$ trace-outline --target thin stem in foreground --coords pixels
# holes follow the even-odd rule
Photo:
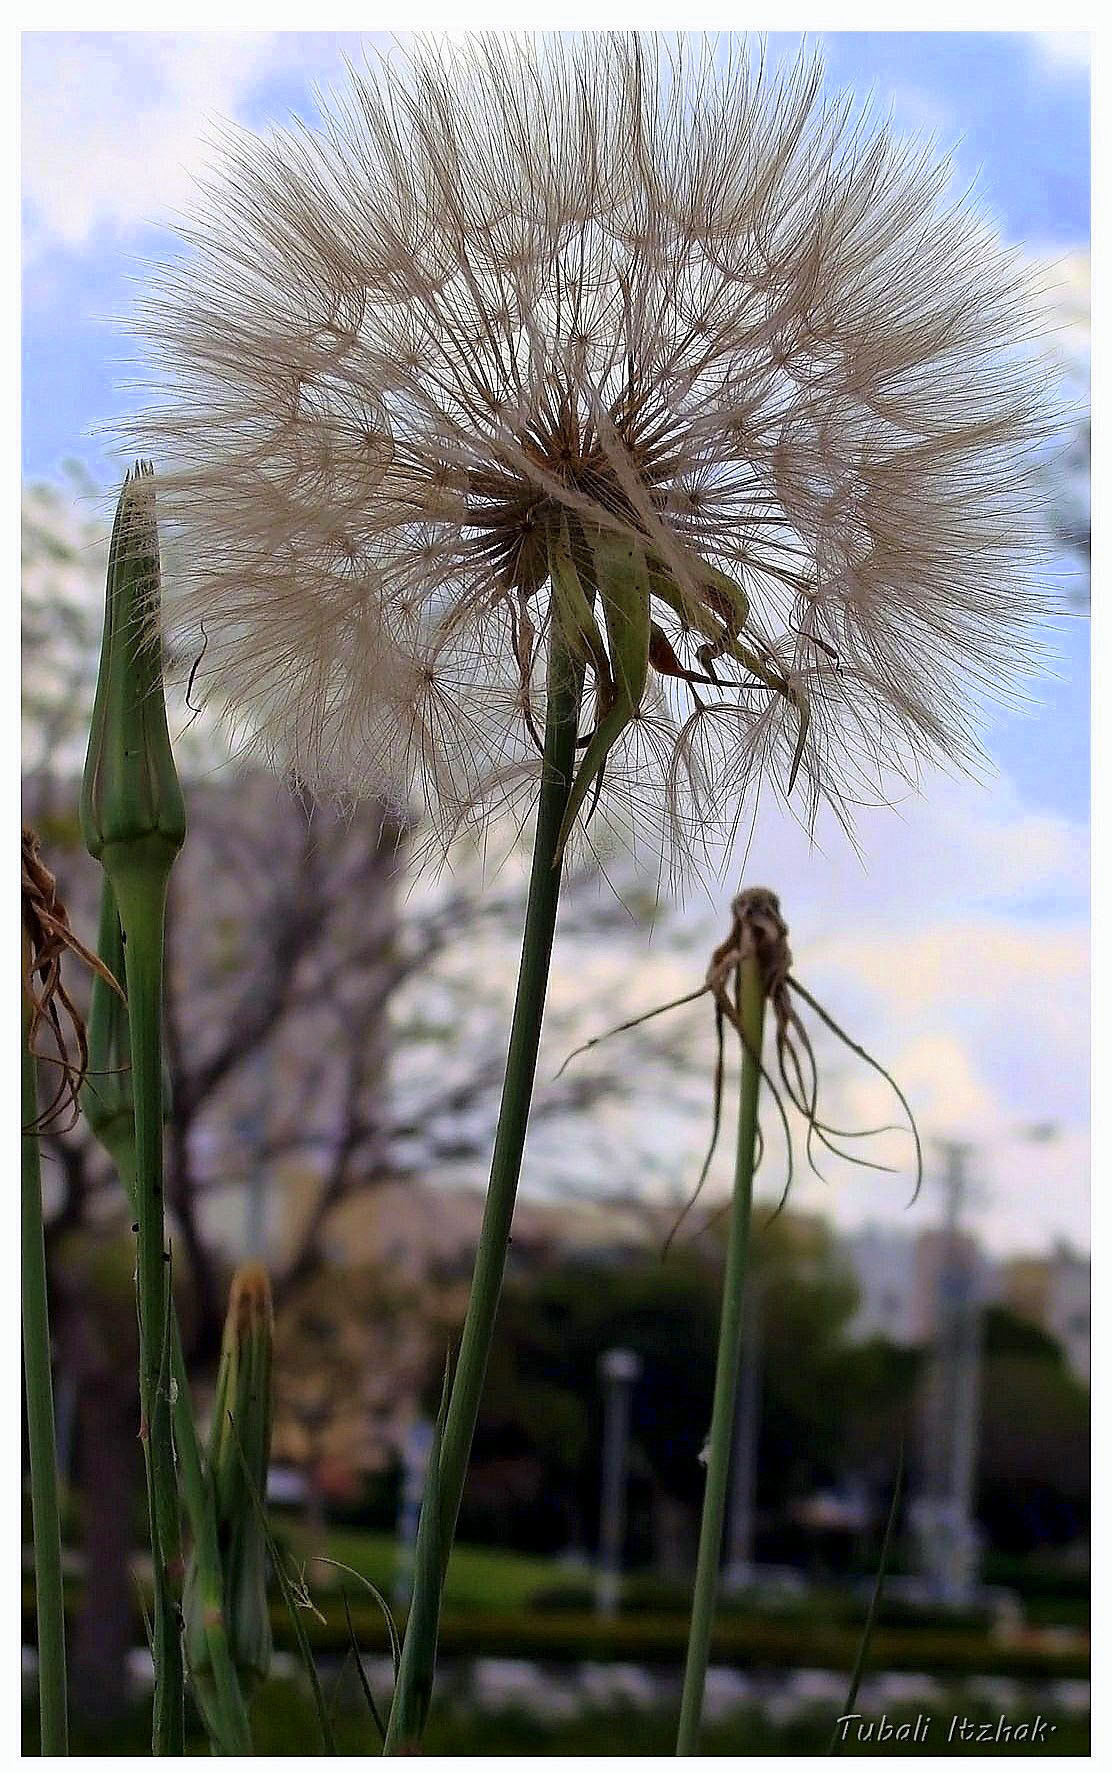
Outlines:
[[[749,1244],[765,998],[759,954],[751,949],[742,959],[737,970],[738,1017],[743,1047],[735,1176],[725,1272],[710,1433],[707,1448],[707,1472],[676,1754],[697,1755],[720,1561],[741,1350],[744,1292]]]
[[[843,1710],[835,1724],[828,1751],[831,1756],[840,1755],[844,1737],[839,1732],[839,1725],[853,1715],[883,1593],[894,1531],[903,1484],[905,1467],[905,1440],[901,1438],[896,1474],[881,1547],[877,1571]]]
[[[29,1045],[29,1009],[25,997],[23,1009],[21,1186],[22,1312],[36,1591],[40,1725],[40,1752],[44,1757],[68,1754],[68,1736],[63,1587],[46,1268],[42,1213],[40,1158],[37,1132],[38,1106],[35,1061]]]
[[[571,655],[557,623],[553,621],[549,661],[549,685],[541,783],[522,951],[498,1126],[470,1296],[445,1419],[435,1494],[438,1504],[439,1585],[442,1590],[464,1486],[501,1289],[535,1075],[562,874],[559,839],[573,779],[583,668]],[[390,1754],[412,1749],[425,1720],[414,1715],[413,1696],[430,1690],[439,1604],[437,1599],[431,1632],[407,1629],[384,1752]],[[410,1618],[428,1616],[414,1604]]]

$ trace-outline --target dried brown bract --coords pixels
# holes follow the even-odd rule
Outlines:
[[[39,839],[29,827],[22,827],[22,859],[23,989],[29,1008],[27,1038],[30,1048],[41,1061],[58,1068],[59,1080],[56,1091],[30,1130],[40,1131],[68,1113],[70,1125],[77,1119],[79,1093],[87,1073],[89,1056],[84,1020],[63,982],[61,962],[68,951],[124,998],[122,989],[110,971],[74,934],[54,879],[39,855]],[[45,1030],[53,1051],[40,1053],[35,1044],[41,1029]]]

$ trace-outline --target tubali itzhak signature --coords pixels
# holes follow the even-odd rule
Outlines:
[[[973,1745],[992,1743],[1046,1743],[1058,1727],[1038,1713],[1031,1719],[1012,1721],[1004,1712],[989,1720],[980,1720],[957,1712],[948,1719],[933,1719],[931,1715],[919,1712],[914,1720],[895,1722],[884,1713],[872,1720],[859,1713],[842,1714],[837,1720],[840,1744],[857,1743],[921,1744],[931,1740]]]

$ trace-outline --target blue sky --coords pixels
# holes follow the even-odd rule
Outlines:
[[[1058,1119],[1065,1132],[1057,1150],[1006,1157],[1008,1175],[1028,1177],[1010,1207],[998,1201],[989,1235],[1012,1245],[1063,1232],[1083,1242],[1086,1041],[1087,629],[1074,619],[1053,635],[1056,675],[1039,681],[1034,705],[1022,716],[997,716],[987,742],[998,776],[991,788],[938,782],[924,802],[867,821],[867,868],[832,846],[823,858],[768,823],[759,832],[754,856],[795,872],[804,929],[829,957],[831,992],[858,990],[891,1038],[884,1055],[917,1079],[940,1131],[962,1130],[955,1103],[1004,1154],[1009,1130],[1038,1102],[1040,1119]],[[114,323],[128,311],[145,260],[166,253],[170,215],[187,206],[215,124],[228,117],[257,128],[290,112],[314,119],[313,85],[342,80],[344,54],[358,59],[361,39],[350,35],[290,33],[207,35],[55,32],[24,35],[23,177],[24,181],[23,461],[25,478],[52,478],[66,457],[79,457],[105,485],[115,473],[91,428],[127,409],[127,341]],[[1089,233],[1089,78],[1087,42],[1067,34],[915,33],[820,33],[831,86],[851,86],[904,127],[953,148],[962,182],[974,180],[1004,235],[1041,259],[1059,260],[1082,288]],[[864,905],[873,931],[866,955],[838,928],[839,918]],[[967,978],[951,977],[949,955],[971,944],[983,974],[974,994]],[[904,992],[902,1022],[889,989],[894,972]],[[922,1014],[907,1021],[906,1000],[919,987]],[[1084,341],[1074,399],[1086,397]],[[772,38],[771,54],[799,38]],[[1034,993],[1044,1019],[1024,1006]]]

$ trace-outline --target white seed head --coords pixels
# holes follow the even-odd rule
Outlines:
[[[762,773],[809,818],[824,795],[842,815],[930,756],[971,763],[982,698],[1007,692],[1032,656],[1040,549],[1031,459],[1048,426],[1029,349],[1028,271],[967,199],[951,196],[949,166],[822,91],[819,63],[803,57],[779,73],[738,43],[595,33],[582,38],[477,36],[452,46],[423,39],[334,94],[320,128],[230,135],[182,257],[160,273],[140,309],[156,402],[127,432],[158,458],[162,520],[178,526],[180,572],[168,591],[169,620],[208,639],[201,674],[263,753],[319,789],[419,794],[441,840],[536,792],[550,602],[547,539],[562,513],[581,535],[631,531],[674,589],[652,612],[680,674],[657,664],[637,714],[607,760],[599,818],[679,860],[712,847]],[[741,587],[749,611],[729,621],[704,565]],[[594,723],[597,687],[589,665],[582,731]]]

